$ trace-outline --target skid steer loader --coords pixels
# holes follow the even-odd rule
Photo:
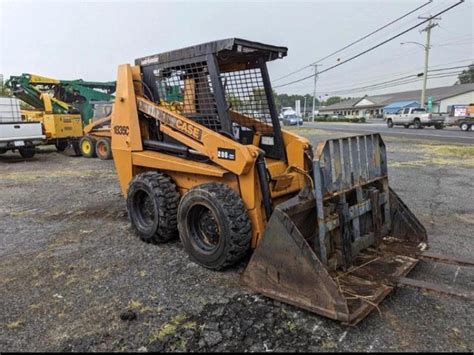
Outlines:
[[[268,45],[240,39],[226,39],[137,59],[134,66],[122,64],[118,69],[116,98],[112,113],[112,151],[121,189],[127,200],[127,208],[132,225],[140,238],[146,242],[162,243],[178,236],[191,259],[205,267],[218,270],[236,263],[253,249],[253,253],[241,278],[242,284],[264,295],[349,324],[355,324],[371,312],[417,263],[427,245],[427,235],[423,226],[389,186],[385,145],[379,134],[374,134],[328,140],[313,148],[308,140],[280,127],[266,63],[287,55],[287,48]]]

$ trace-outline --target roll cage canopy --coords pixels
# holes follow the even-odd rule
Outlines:
[[[233,38],[211,42],[136,59],[135,64],[141,67],[143,85],[145,96],[155,103],[169,105],[181,114],[210,129],[231,136],[244,144],[252,144],[256,133],[266,138],[260,140],[259,147],[265,151],[266,156],[286,161],[284,145],[267,69],[266,62],[285,57],[288,53],[286,48]]]

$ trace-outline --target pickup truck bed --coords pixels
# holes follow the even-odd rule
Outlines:
[[[390,129],[394,126],[399,125],[403,126],[406,128],[413,126],[416,128],[430,127],[434,127],[437,129],[441,129],[445,127],[445,121],[446,117],[441,114],[431,113],[426,112],[425,108],[406,108],[396,113],[388,115],[387,118],[387,125]]]
[[[43,132],[42,124],[38,122],[22,122],[19,107],[19,103],[16,98],[6,97],[0,97],[0,154],[2,154],[9,150],[18,150],[23,157],[30,157],[34,156],[36,144],[37,145],[43,144],[46,138]]]

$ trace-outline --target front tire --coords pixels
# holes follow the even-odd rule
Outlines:
[[[163,243],[175,238],[177,235],[177,209],[180,196],[175,185],[167,175],[162,173],[152,171],[136,175],[132,180],[129,185],[127,197],[127,209],[131,223],[137,235],[144,241],[148,243]]]
[[[394,125],[392,119],[388,119],[387,122],[387,127],[389,128],[393,128]]]
[[[96,156],[96,152],[95,147],[96,143],[94,139],[93,138],[88,136],[83,136],[85,137],[82,137],[79,143],[79,146],[82,156],[88,158],[92,158]]]
[[[207,268],[219,270],[232,265],[239,261],[250,249],[251,235],[251,226],[247,211],[240,197],[236,192],[226,185],[218,183],[209,183],[192,188],[182,198],[178,208],[178,226],[180,238],[186,251],[195,262]]]

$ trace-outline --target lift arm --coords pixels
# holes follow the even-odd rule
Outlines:
[[[45,96],[43,96],[44,92],[37,88],[30,80],[27,74],[24,74],[20,76],[13,76],[6,82],[6,86],[12,90],[13,95],[34,108],[43,111],[49,110],[49,105],[45,105],[44,100]],[[73,108],[72,106],[54,97],[50,97],[51,105],[51,113],[58,114],[65,114],[70,112]]]
[[[53,106],[53,113],[70,113],[74,110],[80,111],[84,125],[89,124],[93,114],[93,101],[111,101],[115,98],[112,94],[115,90],[115,82],[99,82],[85,81],[81,79],[75,80],[60,80],[27,73],[24,73],[20,76],[12,76],[7,82],[7,86],[11,88],[14,95],[35,108],[41,110],[45,109],[41,94],[45,92],[50,93]]]

